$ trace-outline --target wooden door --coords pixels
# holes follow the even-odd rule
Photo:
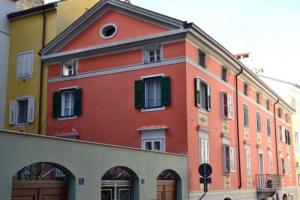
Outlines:
[[[176,181],[172,180],[164,180],[160,181],[157,181],[157,200],[176,200]]]
[[[19,181],[13,183],[12,198],[12,200],[67,200],[67,192],[66,183],[63,181]]]

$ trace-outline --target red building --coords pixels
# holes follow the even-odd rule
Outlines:
[[[138,7],[115,0],[100,1],[51,42],[42,51],[42,58],[48,69],[47,135],[69,137],[85,140],[165,152],[170,152],[188,155],[189,187],[189,199],[198,199],[202,192],[199,182],[198,165],[207,161],[213,166],[212,182],[207,199],[262,199],[274,194],[283,199],[288,196],[296,198],[294,161],[290,115],[294,110],[220,44],[194,24],[185,22]]]

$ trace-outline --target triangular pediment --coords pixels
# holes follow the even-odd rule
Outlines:
[[[166,32],[172,30],[179,29],[184,26],[184,22],[173,18],[169,17],[132,5],[116,0],[103,0],[94,6],[55,38],[41,51],[42,55],[45,55],[84,48],[108,44],[140,37],[150,35]],[[116,32],[113,37],[107,38],[103,37],[103,28],[104,28],[110,25],[115,26]]]

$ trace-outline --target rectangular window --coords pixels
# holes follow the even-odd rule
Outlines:
[[[270,119],[267,119],[267,134],[270,138],[271,134],[271,124]]]
[[[244,86],[243,91],[244,95],[248,96],[248,84],[244,83]]]
[[[208,141],[203,139],[200,139],[200,161],[201,163],[199,164],[205,163],[209,163],[209,152]]]
[[[32,97],[24,97],[20,98],[19,98],[10,102],[10,106],[9,123],[10,125],[31,123],[34,122],[34,98]]]
[[[246,171],[248,176],[251,176],[251,152],[250,147],[246,147]]]
[[[161,130],[153,130],[141,131],[141,143],[142,149],[153,151],[157,151],[164,152],[165,150],[165,130],[163,129],[159,129]]]
[[[299,137],[298,132],[295,132],[294,135],[295,149],[296,152],[300,153],[300,150],[299,147],[300,149],[299,144]]]
[[[256,103],[260,104],[260,95],[257,91],[256,96]]]
[[[223,81],[227,82],[227,67],[226,69],[223,65],[222,67],[221,72],[221,77]]]
[[[196,107],[202,108],[203,109],[207,111],[210,111],[211,107],[211,87],[204,81],[198,78],[196,78],[195,81],[195,103]]]
[[[261,133],[261,114],[257,112],[256,115],[256,131],[259,133]]]
[[[244,118],[243,116],[244,124],[244,128],[249,128],[249,111],[248,106],[244,105],[243,106],[243,114]]]
[[[281,118],[282,116],[282,109],[280,108],[278,108],[278,117]]]
[[[272,152],[269,152],[269,171],[271,175],[273,172],[273,159]]]
[[[62,63],[62,76],[74,76],[76,73],[76,69],[77,61],[75,60],[69,60],[71,61],[66,61]]]
[[[235,172],[235,161],[236,163],[235,156],[235,150],[234,148],[227,145],[223,145],[223,160],[224,172],[226,173]]]
[[[144,63],[149,63],[160,62],[162,59],[162,51],[161,47],[162,48],[160,44],[154,44],[156,45],[151,45],[146,47],[145,46],[143,50],[144,54]]]
[[[18,54],[17,57],[17,79],[24,79],[32,77],[33,71],[33,52],[31,51],[29,52],[23,52]]]
[[[198,52],[198,63],[201,67],[206,68],[207,67],[206,64],[206,53],[199,49]]]
[[[170,77],[156,76],[158,77],[145,78],[142,80],[135,81],[135,108],[140,109],[144,109],[161,108],[161,107],[170,105],[171,101],[170,90],[171,90],[170,85]]]
[[[227,93],[223,92],[221,92],[222,111],[222,114],[224,118],[229,119],[233,119],[234,116],[233,111],[233,100],[232,96]]]
[[[270,103],[268,99],[266,102],[266,109],[269,110],[270,110]]]
[[[290,142],[290,134],[289,130],[285,129],[285,143],[288,145],[292,144]]]
[[[279,125],[279,131],[280,141],[284,142],[283,141],[284,137],[283,136],[283,130],[281,125]]]
[[[281,161],[282,173],[282,175],[285,175],[286,174],[286,170],[285,161],[282,157]]]
[[[286,122],[289,123],[289,115],[287,114],[286,113],[285,118]]]
[[[77,116],[81,115],[82,107],[82,90],[80,89],[73,88],[69,89],[61,90],[53,93],[53,117],[56,118],[64,118]]]

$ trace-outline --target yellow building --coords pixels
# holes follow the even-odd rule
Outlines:
[[[43,69],[39,53],[42,48],[45,45],[61,32],[91,7],[100,0],[67,0],[54,3],[51,3],[12,13],[7,16],[10,22],[11,33],[9,55],[9,62],[7,82],[7,92],[4,125],[5,129],[22,131],[23,132],[38,133],[43,134],[45,129],[46,105],[46,86],[47,72],[45,67]]]

